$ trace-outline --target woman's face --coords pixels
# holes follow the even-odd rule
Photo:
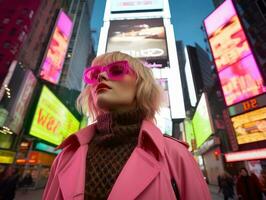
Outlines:
[[[135,103],[136,89],[136,75],[131,73],[127,74],[126,74],[119,80],[111,80],[108,76],[106,72],[101,72],[98,77],[99,82],[91,86],[91,90],[94,104],[98,106],[97,107],[106,112],[119,111],[125,111],[135,107],[136,101]]]

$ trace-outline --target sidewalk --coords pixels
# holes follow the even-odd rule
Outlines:
[[[41,200],[41,199],[43,192],[44,189],[30,190],[27,191],[25,190],[20,189],[16,191],[16,193],[15,200]]]
[[[208,187],[212,197],[212,200],[223,200],[223,196],[222,193],[218,193],[219,189],[219,187],[215,185],[208,185]]]
[[[17,190],[15,198],[15,200],[41,200],[42,195],[43,191],[43,189],[33,190],[29,190],[27,191],[23,190],[19,189],[21,190]],[[208,185],[210,193],[211,193],[212,199],[213,200],[223,200],[223,196],[220,192],[218,195],[218,190],[219,190],[218,186],[212,185]]]

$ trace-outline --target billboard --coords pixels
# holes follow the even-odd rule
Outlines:
[[[208,109],[208,105],[207,100],[205,93],[203,93],[200,99],[198,104],[194,115],[192,120],[192,124],[194,129],[195,139],[196,137],[196,143],[197,147],[200,147],[208,138],[213,132],[214,134],[211,118],[210,113]]]
[[[227,0],[222,4],[210,15],[204,20],[205,26],[212,52],[218,74],[222,87],[226,104],[229,106],[263,93],[266,92],[266,88],[263,84],[263,78],[259,70],[259,68],[255,60],[249,44],[233,4],[231,0]]]
[[[47,48],[46,53],[43,59],[41,67],[40,76],[43,79],[52,83],[57,84],[59,80],[61,73],[65,57],[67,51],[68,45],[70,39],[73,26],[73,23],[69,17],[62,11],[60,11],[51,37]]]
[[[14,133],[19,134],[22,128],[25,119],[26,113],[30,103],[35,87],[37,83],[37,80],[32,72],[33,71],[27,70],[23,76],[24,77],[17,87],[20,90],[18,90],[16,99],[13,104],[11,108],[7,119],[5,123],[5,126],[9,127]],[[22,74],[19,75],[22,76]]]
[[[79,129],[79,122],[73,115],[57,97],[45,86],[42,89],[41,93],[33,119],[29,133],[29,134],[49,142],[53,144],[58,145],[67,137],[71,134],[75,132]]]
[[[160,67],[165,67],[168,60],[168,55],[167,50],[165,29],[164,27],[163,20],[160,18],[156,19],[144,19],[124,20],[120,20],[110,21],[110,26],[108,34],[107,43],[107,47],[106,52],[120,51],[128,54],[134,57],[142,59],[148,63],[148,65],[153,65],[164,64]]]
[[[135,11],[133,12],[140,11],[145,11],[162,10],[163,8],[163,0],[114,0],[116,1],[111,1],[111,12],[115,13],[116,12],[126,12]]]
[[[62,150],[61,149],[55,150],[55,147],[54,147],[50,145],[44,144],[46,143],[39,142],[37,143],[36,144],[35,149],[38,150],[47,152],[55,154],[59,154]]]
[[[195,138],[194,136],[194,132],[191,120],[189,119],[185,119],[184,122],[186,142],[189,144],[190,148],[191,151],[193,148],[192,146],[194,138]]]
[[[247,113],[236,116],[231,118],[235,132],[238,144],[242,144],[266,140],[266,107],[265,107]]]

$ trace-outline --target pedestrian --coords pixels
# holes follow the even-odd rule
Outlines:
[[[219,175],[218,178],[219,192],[222,191],[224,198],[224,200],[234,199],[234,181],[232,177],[229,173],[225,172],[223,172],[222,175]]]
[[[63,148],[62,152],[58,155],[53,164],[43,196],[43,200],[58,199],[88,199],[92,200],[99,199],[117,200],[122,199],[157,200],[161,199],[168,200],[176,199],[189,200],[211,200],[207,185],[204,180],[201,172],[191,153],[187,149],[187,145],[179,141],[163,135],[154,122],[155,114],[159,109],[161,97],[161,91],[154,78],[150,69],[144,66],[141,61],[121,52],[113,52],[100,55],[94,59],[91,67],[84,71],[84,80],[87,85],[78,98],[77,105],[85,114],[89,113],[95,122],[67,138],[58,148]]]
[[[266,200],[266,169],[264,169],[261,171],[260,182],[262,187],[262,191],[265,197]]]
[[[33,181],[32,176],[30,172],[27,172],[23,178],[22,179],[20,183],[21,187],[29,187],[33,186],[34,182]]]
[[[12,166],[8,166],[4,171],[4,172],[0,178],[0,200],[12,200],[15,198],[15,194],[17,186],[17,185],[19,178],[18,169],[16,169]]]
[[[239,177],[237,181],[236,187],[238,196],[239,199],[244,200],[262,200],[262,195],[261,186],[257,177],[254,173],[250,175],[249,174],[246,168],[241,168],[241,169],[239,173]]]

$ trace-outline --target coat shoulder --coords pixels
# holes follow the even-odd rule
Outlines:
[[[187,148],[188,149],[189,148],[189,144],[184,141],[179,140],[173,137],[166,134],[162,135],[164,136],[166,143],[171,143],[175,144],[173,143],[180,145],[181,145]]]

